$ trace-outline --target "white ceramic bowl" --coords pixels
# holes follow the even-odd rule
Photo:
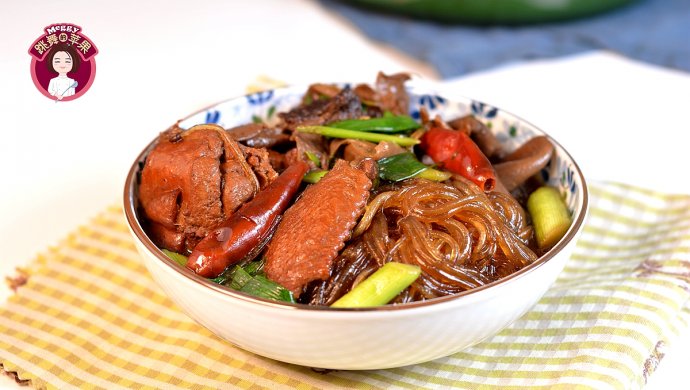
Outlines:
[[[568,259],[583,225],[587,210],[588,196],[585,181],[577,165],[566,151],[552,139],[556,147],[556,157],[543,173],[549,183],[561,191],[573,216],[573,224],[557,245],[533,264],[501,280],[464,293],[425,302],[365,309],[335,309],[278,303],[253,297],[213,283],[179,266],[164,255],[146,235],[137,218],[137,193],[139,173],[148,152],[154,145],[155,140],[138,156],[127,177],[124,194],[124,207],[130,230],[147,269],[172,300],[192,318],[220,337],[248,351],[281,361],[318,368],[359,370],[397,367],[428,361],[458,352],[495,334],[520,317],[536,303],[554,281]],[[544,133],[524,120],[491,106],[472,100],[450,101],[429,91],[411,90],[411,115],[418,118],[420,107],[425,106],[432,115],[439,114],[446,120],[471,113],[490,125],[492,130],[511,149],[533,136]],[[289,87],[231,99],[194,114],[182,121],[181,126],[186,129],[197,123],[217,123],[227,128],[249,122],[256,116],[269,120],[278,112],[286,111],[298,104],[307,87]]]

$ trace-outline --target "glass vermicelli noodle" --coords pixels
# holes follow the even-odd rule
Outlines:
[[[497,192],[486,194],[467,179],[456,176],[448,183],[433,182],[421,179],[411,179],[381,190],[370,203],[354,233],[357,237],[340,255],[328,281],[322,282],[309,291],[310,304],[328,304],[387,262],[392,261],[417,265],[423,270],[421,277],[395,299],[399,303],[423,300],[457,293],[484,285],[515,272],[536,260],[537,256],[527,245],[526,239],[531,233],[522,207],[510,196]]]

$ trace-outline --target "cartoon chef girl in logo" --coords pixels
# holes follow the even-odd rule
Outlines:
[[[57,100],[61,100],[65,97],[75,95],[75,91],[78,85],[77,81],[69,77],[68,74],[77,72],[81,63],[80,57],[77,51],[71,46],[65,43],[60,43],[53,46],[48,54],[46,64],[50,72],[58,75],[50,80],[48,88],[50,95],[55,96]]]

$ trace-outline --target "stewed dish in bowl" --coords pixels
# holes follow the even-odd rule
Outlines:
[[[373,83],[334,84],[322,83],[264,91],[222,102],[177,122],[146,146],[133,164],[125,184],[124,209],[134,240],[151,275],[181,309],[220,337],[248,351],[285,362],[328,369],[371,369],[404,366],[448,355],[475,344],[506,327],[536,303],[560,272],[582,227],[587,208],[587,187],[577,164],[555,140],[521,118],[472,99],[450,100],[430,90],[411,85],[406,74],[386,75],[381,72]]]

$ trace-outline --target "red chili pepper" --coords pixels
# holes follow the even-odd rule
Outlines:
[[[438,166],[454,173],[459,174],[475,183],[484,191],[490,191],[496,186],[496,173],[491,163],[467,134],[459,131],[438,127],[433,127],[421,136],[421,147],[433,160]]]
[[[188,259],[186,266],[200,276],[212,278],[217,276],[229,266],[247,257],[259,244],[264,243],[277,223],[279,217],[287,208],[299,189],[303,177],[308,169],[308,165],[301,160],[291,165],[274,181],[261,191],[250,201],[244,205],[226,221],[211,232],[197,244]]]

